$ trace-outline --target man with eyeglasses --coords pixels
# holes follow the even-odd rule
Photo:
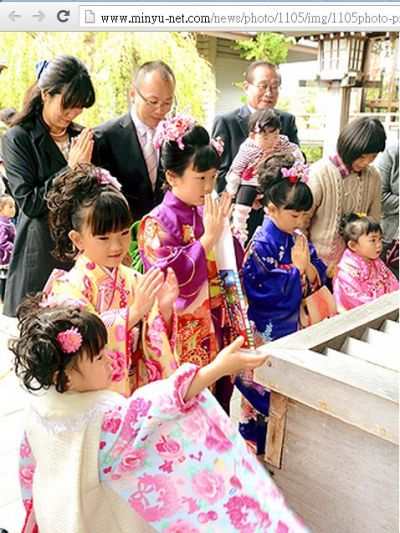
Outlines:
[[[134,75],[132,87],[129,92],[129,98],[132,105],[130,110],[122,116],[113,119],[95,128],[95,140],[94,163],[106,169],[119,180],[122,186],[122,190],[128,201],[134,221],[139,220],[162,200],[162,173],[159,167],[159,152],[153,148],[153,136],[158,123],[165,118],[175,105],[174,93],[175,89],[175,77],[170,67],[162,61],[154,61],[145,63],[139,67]]]
[[[263,109],[273,109],[280,117],[282,125],[280,133],[288,136],[291,142],[299,144],[295,119],[294,115],[274,108],[278,99],[281,80],[280,75],[275,65],[266,61],[255,61],[249,65],[243,87],[247,97],[247,103],[232,111],[217,116],[214,121],[212,135],[213,139],[219,136],[224,140],[224,151],[222,155],[222,163],[219,170],[217,181],[217,191],[221,192],[225,189],[226,183],[225,177],[240,146],[248,136],[248,120],[251,113]]]

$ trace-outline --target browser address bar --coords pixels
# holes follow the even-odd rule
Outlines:
[[[86,28],[146,30],[213,30],[222,29],[227,30],[244,29],[257,31],[274,30],[346,30],[383,30],[400,31],[400,10],[398,5],[355,5],[333,4],[301,6],[297,5],[241,4],[206,5],[202,4],[170,5],[166,4],[150,5],[89,5],[80,5],[80,26]]]

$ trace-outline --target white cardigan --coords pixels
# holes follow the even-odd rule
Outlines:
[[[40,396],[32,397],[32,405],[27,415],[26,433],[36,464],[33,482],[33,494],[34,510],[38,527],[40,533],[144,533],[155,532],[124,500],[105,485],[100,483],[98,458],[101,427],[104,414],[111,406],[125,400],[114,392],[104,391],[81,393],[57,393],[53,388]]]

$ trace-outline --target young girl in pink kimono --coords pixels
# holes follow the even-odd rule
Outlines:
[[[27,516],[23,532],[56,533],[143,533],[153,531],[168,533],[254,532],[303,533],[307,531],[300,521],[286,506],[283,498],[266,471],[249,451],[227,416],[207,389],[216,379],[244,368],[252,369],[263,363],[266,357],[238,351],[244,339],[240,337],[203,368],[185,362],[170,378],[140,388],[128,399],[109,390],[113,372],[112,358],[106,351],[107,331],[103,323],[96,315],[75,307],[43,307],[38,297],[25,302],[19,311],[21,337],[13,342],[16,371],[28,391],[37,393],[31,396],[20,453],[19,477]]]
[[[73,268],[69,272],[58,270],[53,272],[45,287],[48,305],[74,304],[100,316],[107,328],[110,352],[113,359],[113,390],[129,396],[132,390],[150,381],[169,376],[176,368],[173,341],[175,333],[173,307],[178,291],[175,275],[170,268],[165,275],[157,268],[143,276],[122,264],[129,248],[131,219],[128,203],[120,191],[120,184],[106,171],[85,163],[56,178],[48,197],[50,230],[55,243],[55,255],[61,259],[76,260]]]
[[[385,294],[398,290],[399,284],[395,276],[380,258],[382,247],[382,229],[375,219],[363,213],[349,213],[343,217],[341,233],[347,247],[339,263],[336,268],[333,280],[333,293],[337,303],[338,311],[342,312],[354,308],[371,301]]]
[[[168,189],[161,204],[144,217],[139,228],[138,241],[141,256],[146,270],[157,266],[165,272],[169,267],[173,269],[178,280],[179,294],[176,302],[177,322],[176,353],[180,364],[186,361],[203,366],[213,360],[220,349],[232,340],[232,332],[216,266],[214,247],[223,229],[224,218],[229,210],[229,195],[223,195],[220,203],[212,197],[223,145],[210,138],[206,130],[191,118],[179,116],[159,124],[155,138],[157,146],[161,145],[161,162],[165,172]],[[232,384],[229,378],[217,384],[217,397],[228,413]]]

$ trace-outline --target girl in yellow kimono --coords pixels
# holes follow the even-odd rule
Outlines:
[[[173,342],[175,335],[176,323],[173,308],[178,292],[177,280],[171,268],[165,276],[159,268],[152,269],[143,276],[122,264],[130,245],[130,227],[132,222],[128,203],[120,191],[120,183],[106,171],[88,164],[82,164],[55,179],[48,197],[50,230],[55,243],[54,255],[61,259],[76,259],[75,266],[68,272],[57,270],[53,271],[44,290],[47,295],[47,305],[76,305],[100,316],[107,329],[109,354],[113,361],[113,390],[129,396],[133,390],[146,383],[171,375],[177,367]]]

